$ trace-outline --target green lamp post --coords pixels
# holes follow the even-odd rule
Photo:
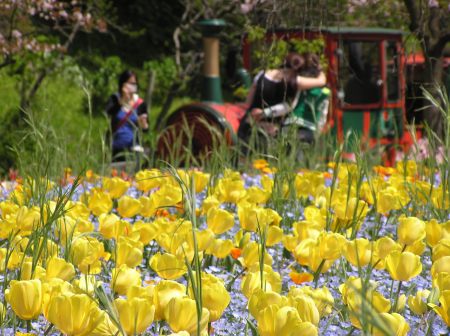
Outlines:
[[[220,19],[212,19],[208,20],[203,20],[198,23],[202,30],[204,55],[203,76],[203,81],[202,100],[208,102],[223,103],[221,84],[219,61],[219,34],[226,25],[224,20]]]

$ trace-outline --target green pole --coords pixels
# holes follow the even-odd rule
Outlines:
[[[208,102],[223,103],[221,84],[219,60],[219,46],[220,42],[218,37],[220,33],[225,26],[225,21],[220,19],[213,19],[209,20],[203,20],[198,23],[202,30],[204,54],[203,79],[202,100]]]

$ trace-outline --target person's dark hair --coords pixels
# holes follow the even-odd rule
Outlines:
[[[137,82],[137,77],[135,73],[133,71],[129,70],[126,70],[120,74],[118,78],[118,90],[119,94],[122,94],[122,88],[125,83],[132,77],[134,76]]]
[[[284,80],[286,84],[286,92],[287,96],[291,98],[295,96],[298,87],[297,84],[297,76],[305,64],[305,60],[303,56],[295,52],[289,52],[286,56],[283,63],[284,75]]]
[[[321,71],[320,58],[316,53],[307,52],[303,54],[303,55],[305,62],[305,64],[300,73],[301,76],[310,77],[317,77],[320,73]]]
[[[298,73],[305,64],[305,60],[303,56],[295,52],[289,52],[285,58],[284,61],[283,67],[288,69],[292,69]]]

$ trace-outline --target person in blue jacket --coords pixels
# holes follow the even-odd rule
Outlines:
[[[126,153],[131,152],[143,152],[143,148],[140,143],[139,134],[139,130],[148,131],[148,125],[147,106],[143,99],[138,96],[138,84],[136,74],[128,69],[120,74],[118,82],[118,92],[110,96],[107,103],[106,111],[111,123],[112,141],[112,161],[115,162],[126,160]]]

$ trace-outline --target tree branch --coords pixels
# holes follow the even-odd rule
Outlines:
[[[410,26],[409,24],[410,31],[416,34],[421,38],[423,37],[423,32],[420,25],[420,11],[415,0],[404,0],[404,2],[410,17]]]
[[[445,48],[448,42],[449,44],[450,42],[450,32],[447,32],[442,35],[437,42],[433,45],[431,51],[430,49],[430,54],[436,57],[441,57]]]
[[[435,39],[439,37],[441,31],[440,26],[440,8],[438,7],[433,7],[429,9],[429,14],[428,27],[432,38]]]
[[[0,69],[7,66],[15,63],[16,62],[13,58],[9,57],[7,57],[4,62],[0,64]]]

